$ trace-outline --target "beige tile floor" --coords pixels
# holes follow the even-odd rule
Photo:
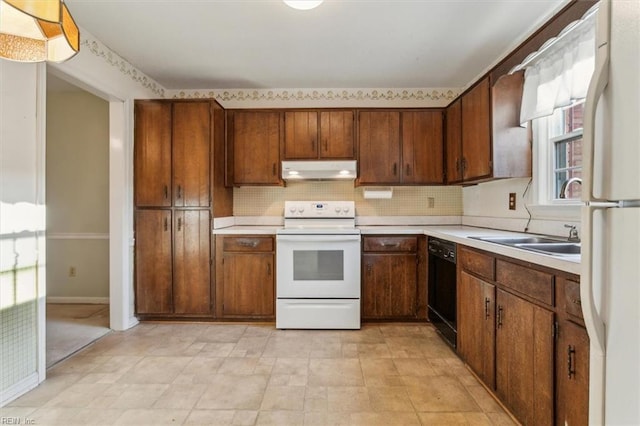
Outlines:
[[[3,417],[14,416],[35,421],[36,425],[410,425],[504,425],[514,423],[428,324],[368,324],[358,331],[277,330],[270,324],[165,324],[145,323],[125,332],[112,332],[48,371],[48,378],[42,385],[0,410]]]

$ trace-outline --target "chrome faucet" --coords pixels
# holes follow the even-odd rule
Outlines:
[[[580,184],[582,184],[582,182],[581,178],[576,177],[572,177],[563,182],[563,183],[560,190],[559,197],[559,198],[564,199],[566,198],[566,190],[568,186],[572,183],[576,182]]]
[[[570,229],[569,234],[568,241],[573,242],[580,242],[580,240],[576,225],[572,225],[566,224],[563,226]]]

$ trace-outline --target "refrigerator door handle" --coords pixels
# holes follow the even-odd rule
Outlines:
[[[582,201],[586,202],[593,201],[606,201],[597,199],[594,194],[594,166],[596,110],[599,101],[609,80],[609,31],[610,7],[609,0],[602,0],[598,12],[598,30],[596,38],[595,66],[593,75],[588,88],[584,109],[583,138],[582,193]]]
[[[583,205],[582,210],[582,229],[589,230],[583,233],[581,245],[581,265],[580,292],[583,316],[590,340],[589,390],[590,395],[589,412],[589,424],[597,425],[604,424],[604,397],[605,375],[605,326],[602,318],[595,305],[594,290],[594,280],[603,278],[594,274],[593,258],[594,240],[593,229],[594,213],[601,209],[607,208],[604,202],[599,207],[596,203]]]

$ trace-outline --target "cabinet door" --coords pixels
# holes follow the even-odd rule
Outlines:
[[[498,395],[520,422],[526,425],[550,425],[554,423],[553,358],[554,350],[552,333],[554,321],[554,313],[501,290],[497,290],[496,371],[496,391]]]
[[[171,210],[138,210],[135,214],[135,296],[136,314],[163,314],[172,313],[173,309],[172,280],[172,229]]]
[[[134,153],[135,205],[140,207],[155,206],[171,206],[171,104],[159,102],[141,102],[135,104],[135,132]]]
[[[446,169],[447,183],[452,184],[462,182],[462,110],[461,101],[459,98],[447,108],[446,115],[446,134],[445,138],[446,150]]]
[[[361,111],[359,115],[359,184],[373,184],[400,183],[400,112]]]
[[[174,313],[179,314],[204,314],[211,312],[211,283],[210,276],[211,272],[209,210],[176,210],[174,214],[174,224],[175,228],[174,239]]]
[[[223,256],[223,293],[222,310],[223,316],[262,317],[274,317],[274,257],[272,253],[243,253],[225,252]]]
[[[208,207],[210,202],[210,106],[208,102],[175,102],[173,106],[173,182],[174,207]]]
[[[444,183],[443,163],[443,116],[441,111],[409,111],[402,113],[402,179],[403,183],[425,184]]]
[[[318,113],[314,111],[308,111],[300,112],[297,111],[293,112],[285,112],[285,128],[284,159],[316,159],[318,156],[318,148],[317,144],[318,136]]]
[[[320,158],[331,159],[355,159],[354,126],[354,112],[350,110],[345,111],[320,111]]]
[[[232,169],[230,174],[233,178],[233,184],[237,185],[264,184],[280,184],[279,166],[280,126],[281,116],[280,112],[256,111],[234,111],[233,116],[230,145],[232,160],[231,159]]]
[[[556,372],[557,387],[556,424],[571,426],[588,424],[589,386],[589,339],[586,329],[567,321],[563,321],[559,327],[559,338],[557,351]]]
[[[461,356],[478,375],[489,388],[495,389],[495,286],[485,282],[461,270],[459,277],[458,288],[458,349]]]
[[[467,181],[491,175],[491,117],[490,86],[489,79],[485,78],[470,91],[462,97],[462,140],[463,162],[463,179]]]
[[[415,318],[416,314],[417,294],[417,270],[415,254],[363,254],[364,275],[362,293],[362,318]]]

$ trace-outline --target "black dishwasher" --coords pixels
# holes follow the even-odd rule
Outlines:
[[[457,292],[456,265],[456,243],[432,237],[429,237],[428,244],[429,269],[428,280],[428,317],[443,337],[452,347],[456,349],[456,296]]]

